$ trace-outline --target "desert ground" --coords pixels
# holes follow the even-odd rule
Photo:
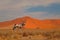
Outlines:
[[[55,31],[57,30],[53,31],[55,30],[51,31],[47,31],[38,29],[18,29],[14,30],[10,29],[0,29],[0,40],[60,40],[60,31]]]

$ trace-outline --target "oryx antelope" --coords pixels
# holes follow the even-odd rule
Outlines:
[[[16,28],[20,29],[24,27],[23,26],[26,24],[23,22],[19,24],[14,24],[13,30],[17,29]]]

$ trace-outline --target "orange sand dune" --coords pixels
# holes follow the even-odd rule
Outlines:
[[[12,28],[14,24],[18,24],[22,22],[23,20],[25,23],[24,29],[25,28],[34,28],[47,29],[56,29],[60,28],[60,19],[55,19],[57,20],[53,19],[49,20],[51,19],[48,20],[40,20],[28,17],[27,15],[26,17],[18,18],[13,20],[2,22],[0,22],[0,28]]]

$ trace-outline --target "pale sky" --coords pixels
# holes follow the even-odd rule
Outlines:
[[[9,20],[13,20],[13,19],[21,17],[28,16],[39,19],[60,19],[60,0],[0,0],[0,22]]]

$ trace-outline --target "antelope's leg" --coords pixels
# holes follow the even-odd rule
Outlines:
[[[17,27],[13,27],[13,30],[17,29],[15,28]]]

